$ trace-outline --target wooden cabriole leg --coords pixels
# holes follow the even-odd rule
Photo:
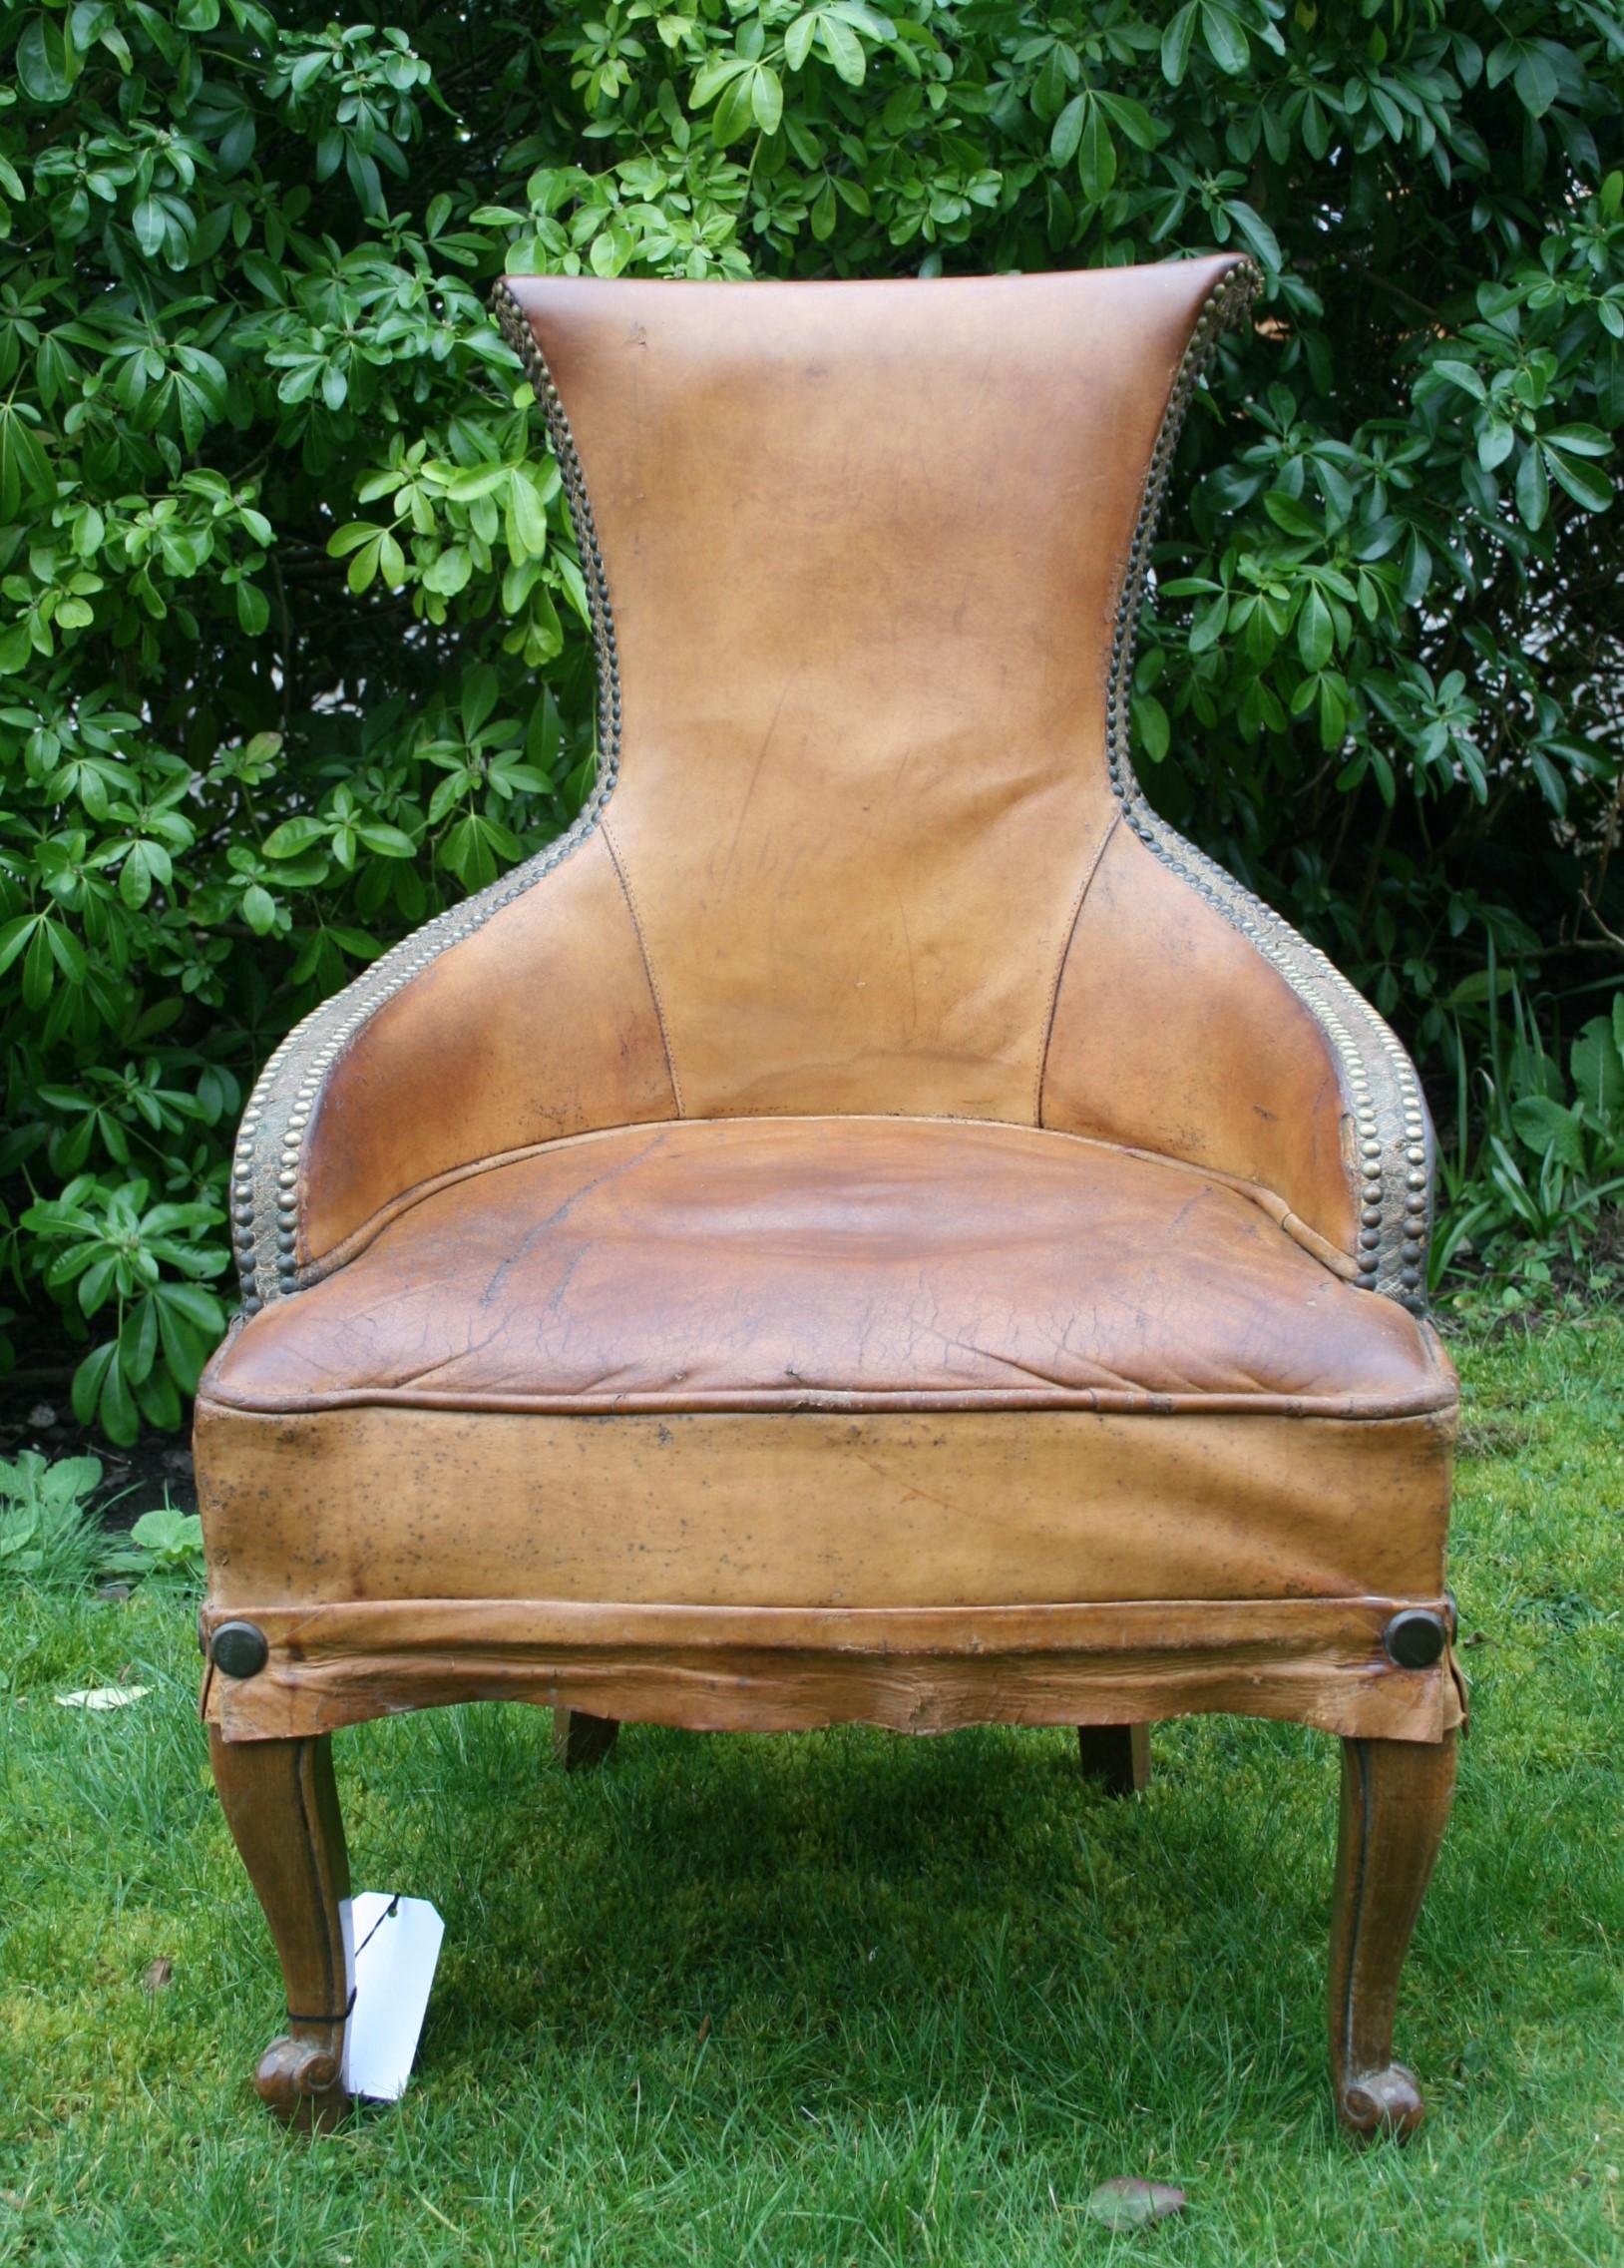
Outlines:
[[[1438,1744],[1353,1739],[1344,1741],[1341,1810],[1331,1954],[1330,2035],[1333,2079],[1339,2123],[1358,2139],[1386,2132],[1408,2138],[1422,2122],[1425,2106],[1414,2072],[1392,2058],[1395,2012],[1402,1968],[1448,1817],[1455,1776],[1455,1740],[1452,1731]]]
[[[556,1706],[554,1710],[554,1753],[567,1771],[592,1770],[603,1764],[614,1746],[620,1728],[617,1720],[591,1715],[571,1708]]]
[[[1150,1725],[1140,1723],[1123,1726],[1081,1726],[1077,1727],[1081,1770],[1086,1777],[1099,1783],[1105,1792],[1118,1797],[1142,1792],[1150,1777]]]
[[[269,1926],[280,1959],[288,2014],[287,2031],[266,2048],[255,2073],[258,2092],[274,2113],[299,2132],[323,2131],[334,2125],[351,2106],[340,2080],[349,1989],[340,1908],[349,1895],[348,1860],[332,1765],[330,1736],[227,1743],[210,1727],[210,1759],[222,1809]]]

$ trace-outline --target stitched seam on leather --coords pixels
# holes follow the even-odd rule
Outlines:
[[[1245,1392],[1218,1388],[1176,1395],[1150,1389],[979,1388],[815,1389],[795,1393],[769,1388],[718,1388],[704,1393],[657,1392],[530,1394],[419,1387],[410,1381],[290,1394],[273,1402],[238,1395],[216,1378],[210,1398],[216,1407],[269,1416],[366,1407],[463,1410],[499,1414],[839,1416],[888,1411],[948,1415],[994,1411],[1138,1417],[1163,1425],[1225,1417],[1348,1424],[1425,1425],[1456,1410],[1455,1400],[1377,1401],[1363,1408],[1350,1396]]]
[[[1132,767],[1128,719],[1133,650],[1153,539],[1179,434],[1201,375],[1223,332],[1257,293],[1262,275],[1252,260],[1243,258],[1219,277],[1202,308],[1172,386],[1144,484],[1141,505],[1121,584],[1106,696],[1106,733],[1109,774],[1131,828],[1155,856],[1246,938],[1305,1004],[1325,1033],[1351,1104],[1360,1149],[1357,1191],[1362,1215],[1354,1249],[1359,1287],[1388,1295],[1417,1314],[1425,1313],[1432,1188],[1432,1135],[1415,1068],[1391,1029],[1332,963],[1262,901],[1160,819],[1145,799]]]
[[[630,917],[659,1027],[677,1119],[682,1120],[685,1116],[664,1007],[648,948],[643,926],[625,866],[607,820],[602,829]]]
[[[424,968],[546,877],[592,834],[617,780],[621,736],[617,649],[607,576],[582,466],[567,416],[530,324],[504,279],[491,294],[498,324],[529,376],[553,444],[581,560],[598,661],[599,773],[591,795],[570,829],[498,881],[411,932],[359,978],[323,1003],[289,1032],[264,1064],[239,1126],[233,1156],[229,1198],[231,1235],[245,1313],[303,1287],[311,1261],[299,1251],[305,1214],[305,1137],[334,1066],[372,1015]]]
[[[1041,1130],[1044,1091],[1049,1052],[1063,979],[1085,901],[1106,849],[1123,819],[1122,809],[1118,807],[1096,842],[1083,870],[1071,909],[1071,917],[1056,962],[1049,990],[1041,1044],[1036,1065],[1033,1102],[1033,1126]]]

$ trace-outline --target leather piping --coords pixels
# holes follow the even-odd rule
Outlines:
[[[1224,1392],[1165,1393],[1152,1389],[1067,1389],[1057,1386],[930,1390],[911,1387],[865,1392],[803,1384],[796,1390],[719,1388],[708,1392],[634,1392],[622,1394],[490,1394],[422,1388],[407,1381],[398,1386],[368,1386],[307,1393],[274,1406],[232,1398],[215,1383],[198,1402],[217,1409],[275,1418],[373,1406],[518,1415],[618,1417],[806,1412],[839,1415],[1054,1410],[1100,1415],[1171,1417],[1239,1415],[1401,1424],[1455,1409],[1454,1389],[1440,1380],[1431,1396],[1400,1405],[1362,1405],[1354,1396]]]

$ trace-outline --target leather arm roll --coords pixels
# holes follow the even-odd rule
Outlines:
[[[486,890],[418,930],[297,1027],[267,1063],[242,1121],[231,1179],[233,1237],[246,1312],[313,1282],[351,1255],[395,1212],[442,1180],[547,1140],[676,1115],[659,1019],[618,871],[597,820],[609,777],[570,833]]]
[[[1043,1082],[1042,1124],[1183,1159],[1234,1179],[1282,1213],[1283,1226],[1338,1273],[1420,1312],[1424,1306],[1433,1149],[1430,1122],[1414,1068],[1394,1034],[1330,962],[1269,908],[1155,816],[1130,780],[1122,819],[1104,850],[1083,903],[1056,998]]]

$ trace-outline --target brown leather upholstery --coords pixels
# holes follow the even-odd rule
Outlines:
[[[1295,1210],[1294,1233],[1319,1232],[1321,1254],[1334,1265],[1355,1249],[1360,1210],[1343,1145],[1347,1121],[1324,1030],[1306,1003],[1235,927],[1122,824],[1113,831],[1082,906],[1057,995],[1044,1073],[1041,1122],[1046,1127],[1134,1144],[1154,1125],[1158,1151],[1274,1191]]]
[[[791,1425],[763,1413],[630,1415],[614,1420],[468,1411],[454,1406],[361,1404],[299,1415],[251,1415],[211,1400],[199,1408],[199,1439],[210,1463],[210,1607],[258,1616],[268,1606],[307,1610],[352,1600],[495,1599],[661,1607],[973,1610],[1133,1600],[1434,1600],[1443,1592],[1442,1544],[1454,1426],[1447,1411],[1377,1420],[1231,1413],[1165,1419],[1143,1411],[1095,1415],[1079,1407],[944,1413],[804,1413]]]
[[[335,1065],[321,1098],[320,1140],[311,1142],[302,1170],[301,1209],[307,1243],[330,1258],[438,1176],[502,1152],[598,1128],[667,1118],[675,1107],[653,998],[617,873],[602,836],[590,839],[540,888],[518,899],[465,941],[438,958],[366,1023]]]
[[[203,1381],[197,1434],[211,1578],[205,1622],[256,1617],[276,1640],[261,1678],[211,1685],[209,1709],[236,1738],[312,1728],[446,1692],[606,1679],[606,1630],[638,1655],[629,1699],[679,1721],[799,1721],[840,1708],[752,1668],[733,1689],[695,1666],[703,1647],[862,1655],[900,1645],[1015,1665],[937,1701],[852,1682],[851,1713],[1038,1714],[1119,1706],[1129,1623],[1140,1705],[1249,1707],[1358,1731],[1435,1741],[1459,1713],[1446,1665],[1405,1669],[1381,1650],[1396,1603],[1440,1605],[1455,1384],[1420,1307],[1430,1135],[1403,1051],[1325,961],[1153,818],[1126,762],[1124,676],[1154,507],[1195,365],[1245,291],[1235,261],[947,283],[723,286],[513,278],[507,320],[532,362],[571,495],[601,642],[604,779],[571,837],[381,962],[277,1054],[246,1118],[232,1199],[249,1310]]]
[[[402,1194],[442,1172],[556,1134],[660,1116],[873,1113],[967,1117],[1106,1134],[1259,1181],[1340,1253],[1354,1253],[1359,1185],[1344,1145],[1347,1072],[1325,1030],[1271,964],[1133,838],[1104,764],[1107,665],[1146,467],[1197,312],[1237,263],[1218,258],[1165,267],[956,283],[736,287],[514,278],[568,406],[611,583],[624,751],[612,797],[584,845],[350,1034],[319,1094],[298,1162],[297,1258],[317,1269]]]
[[[425,1195],[343,1268],[296,1300],[275,1305],[230,1344],[209,1377],[209,1401],[264,1413],[366,1405],[561,1412],[1080,1408],[1157,1414],[1406,1417],[1452,1407],[1455,1383],[1431,1332],[1394,1304],[1356,1291],[1289,1240],[1263,1205],[1191,1168],[1065,1135],[983,1123],[823,1118],[659,1124],[556,1142]]]

